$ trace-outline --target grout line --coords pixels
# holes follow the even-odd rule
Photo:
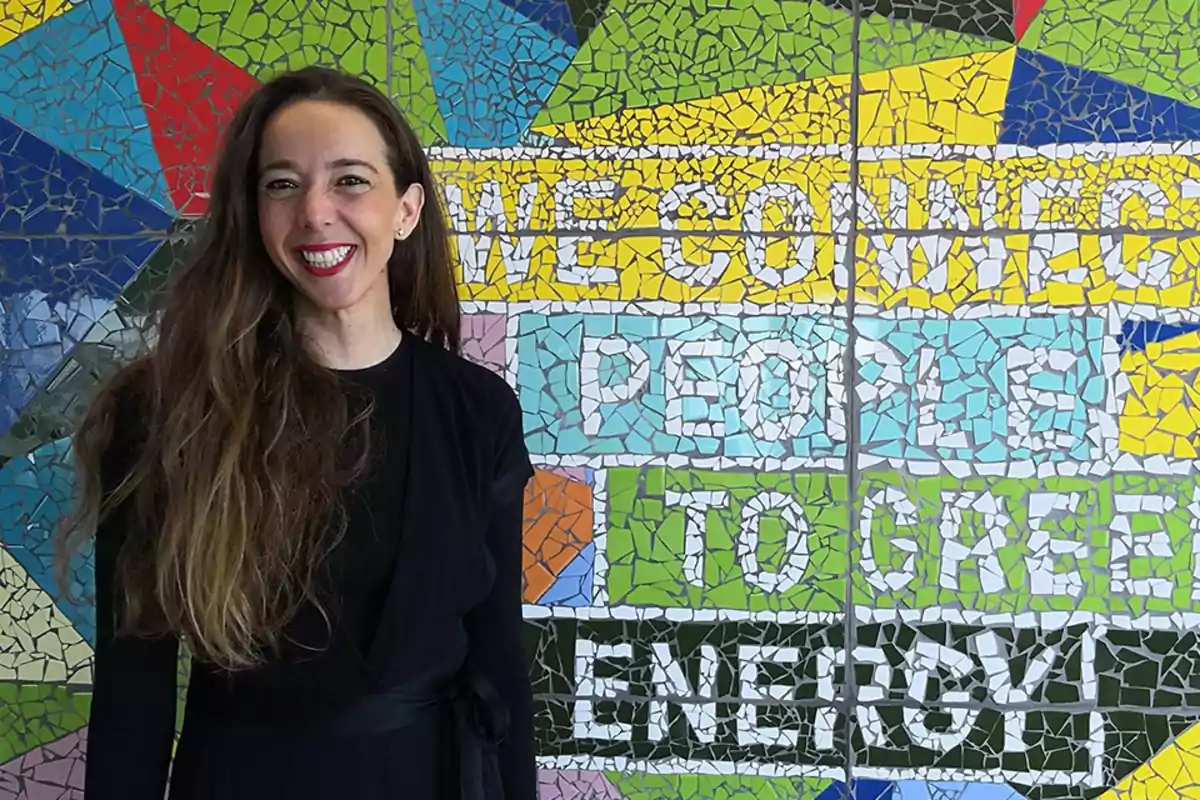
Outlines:
[[[971,700],[959,702],[936,701],[920,702],[908,697],[895,700],[875,700],[860,703],[855,710],[870,709],[889,711],[900,709],[914,709],[937,712],[946,709],[959,709],[985,711],[994,713],[1013,712],[1056,714],[1137,714],[1151,717],[1181,715],[1200,718],[1200,710],[1193,706],[1158,706],[1132,707],[1128,705],[1107,705],[1091,702],[1052,703],[1042,700],[1032,700],[1010,703]],[[736,695],[717,695],[699,696],[668,694],[635,694],[627,692],[615,693],[534,692],[533,700],[556,703],[571,703],[579,701],[634,704],[665,703],[682,706],[709,704],[730,705],[761,708],[809,710],[837,708],[841,712],[841,703],[811,699],[782,702],[772,698],[749,699]]]
[[[776,240],[810,238],[822,241],[848,237],[850,229],[824,230],[799,229],[789,230],[752,230],[743,228],[679,230],[645,225],[596,230],[579,227],[562,227],[547,225],[540,227],[529,227],[498,230],[486,230],[451,228],[448,233],[455,236],[469,236],[481,239],[515,239],[557,236],[581,236],[591,241],[613,241],[635,237],[656,237],[669,240],[684,239],[714,240],[727,239],[747,240],[752,239]],[[859,236],[894,236],[902,238],[927,238],[948,239],[972,237],[1047,236],[1143,236],[1154,239],[1195,238],[1196,232],[1190,229],[1126,225],[1102,227],[1061,229],[1044,225],[1036,227],[972,227],[914,228],[863,226],[854,231]]]
[[[0,234],[0,240],[7,241],[26,241],[43,240],[66,241],[149,241],[157,240],[162,242],[173,241],[189,238],[191,235],[159,230],[149,230],[142,233],[120,234],[90,233],[60,234]]]
[[[658,237],[664,239],[734,239],[742,240],[757,239],[778,240],[804,237],[825,240],[851,236],[850,231],[815,231],[811,230],[761,231],[737,228],[719,229],[678,230],[651,226],[634,226],[626,228],[598,231],[579,228],[544,227],[507,230],[449,230],[450,235],[477,237],[481,239],[509,239],[584,235],[593,241],[613,241],[636,237]],[[864,226],[852,232],[856,236],[894,236],[902,238],[932,237],[942,239],[970,237],[1049,236],[1143,236],[1154,240],[1163,239],[1195,238],[1195,230],[1180,228],[1121,225],[1101,227],[1061,229],[1048,227],[893,228]],[[189,231],[148,230],[143,233],[116,234],[98,233],[49,234],[15,233],[0,233],[0,240],[122,240],[145,239],[186,240],[194,238],[194,233]],[[187,222],[198,222],[201,218],[188,216],[178,218]]]
[[[854,794],[853,783],[856,754],[854,748],[854,710],[858,704],[858,689],[855,678],[855,654],[857,633],[854,592],[855,555],[854,534],[858,520],[856,509],[857,487],[859,476],[856,456],[860,435],[858,401],[854,390],[857,379],[856,348],[856,243],[860,224],[857,187],[860,182],[859,117],[859,77],[861,69],[860,31],[861,27],[861,0],[851,0],[851,78],[849,96],[849,126],[850,146],[848,183],[851,188],[846,194],[849,205],[847,212],[848,229],[844,263],[846,274],[847,339],[843,354],[843,383],[846,433],[847,517],[845,596],[844,644],[845,654],[843,702],[845,797],[849,800]]]
[[[394,87],[395,32],[394,27],[394,0],[385,0],[385,71],[386,93],[389,99],[394,105],[398,105]]]

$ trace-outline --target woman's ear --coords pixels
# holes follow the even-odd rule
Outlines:
[[[393,227],[397,234],[397,238],[404,239],[408,237],[418,225],[425,200],[425,189],[420,183],[412,183],[399,196],[400,202],[398,206]]]

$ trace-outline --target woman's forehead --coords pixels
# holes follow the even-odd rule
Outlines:
[[[386,161],[386,148],[383,138],[374,122],[358,109],[345,105],[321,101],[303,101],[280,110],[269,120],[264,128],[260,152],[260,165],[286,161],[310,166],[314,164],[347,166],[354,162],[370,164],[378,168]]]

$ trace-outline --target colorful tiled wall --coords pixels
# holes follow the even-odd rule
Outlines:
[[[542,800],[763,799],[1044,800],[1200,797],[1200,111],[1200,1],[1170,0],[0,0],[0,800],[80,798],[94,631],[93,610],[62,595],[51,577],[49,535],[72,495],[68,430],[92,386],[145,343],[151,298],[187,246],[192,221],[205,210],[207,170],[220,127],[241,98],[280,68],[321,62],[368,76],[410,116],[442,175],[463,280],[469,354],[517,386],[538,474],[527,491],[526,637],[537,700]],[[86,556],[74,572],[81,591],[92,584]]]

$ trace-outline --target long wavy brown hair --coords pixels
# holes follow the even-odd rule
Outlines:
[[[285,625],[304,601],[321,602],[313,585],[318,565],[346,526],[338,496],[365,454],[347,462],[344,438],[370,414],[353,417],[341,378],[312,359],[296,327],[292,287],[271,263],[260,236],[257,208],[258,160],[264,126],[279,109],[302,100],[327,100],[358,109],[375,123],[385,143],[397,191],[419,182],[428,198],[413,236],[397,244],[388,266],[395,323],[402,329],[457,352],[460,315],[445,223],[434,178],[416,135],[390,100],[363,80],[323,68],[306,68],[271,79],[243,104],[230,124],[213,175],[209,207],[189,259],[171,278],[158,322],[157,342],[146,355],[123,368],[99,390],[72,440],[79,502],[59,537],[58,562],[61,577],[71,556],[119,506],[127,533],[117,564],[119,631],[135,635],[180,634],[196,656],[229,670],[254,666],[281,641]],[[101,466],[115,433],[138,444],[128,469],[101,484]],[[132,413],[138,429],[114,431],[117,419],[128,420]]]

